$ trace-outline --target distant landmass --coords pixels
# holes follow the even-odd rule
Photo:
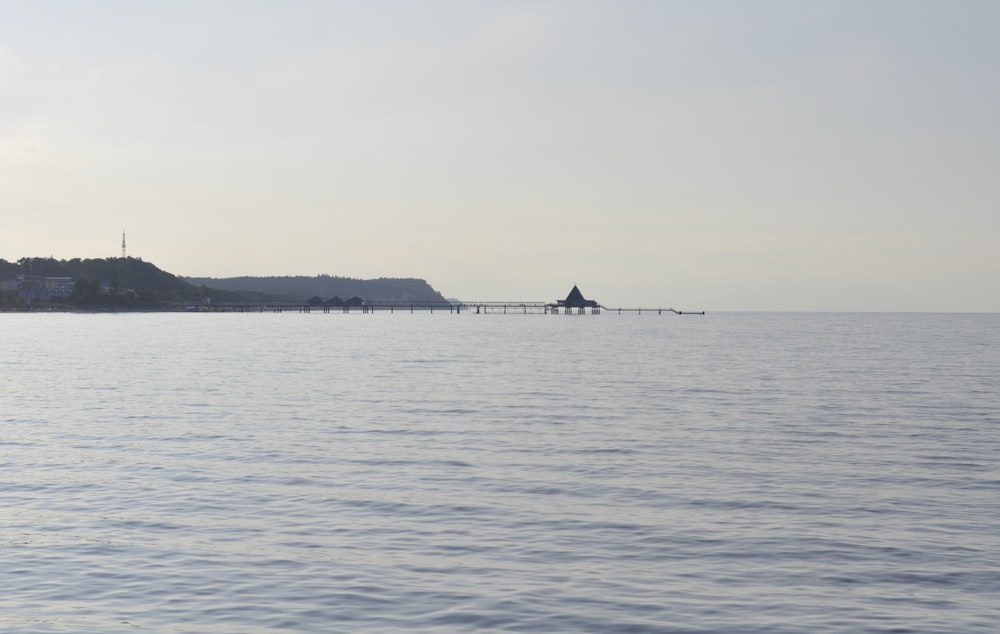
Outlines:
[[[233,302],[253,299],[230,292],[196,286],[137,257],[110,258],[57,260],[53,258],[22,258],[14,263],[0,259],[0,306],[12,307],[45,304],[69,305],[81,308],[103,306],[123,308],[152,308],[180,303]]]
[[[366,280],[320,275],[314,277],[300,276],[212,278],[184,278],[189,284],[238,293],[252,292],[288,301],[306,301],[313,298],[328,300],[335,297],[346,299],[358,297],[368,301],[419,302],[447,302],[445,298],[423,279],[409,278],[382,278]]]
[[[206,278],[182,278],[135,257],[57,260],[53,258],[22,258],[12,263],[0,258],[0,307],[10,308],[52,305],[72,306],[83,309],[104,307],[145,309],[183,304],[294,302],[318,300],[326,304],[337,304],[339,300],[355,304],[362,301],[445,302],[445,298],[422,279],[404,278],[387,278],[364,280],[329,276]]]

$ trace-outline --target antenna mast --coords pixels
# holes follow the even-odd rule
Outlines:
[[[126,246],[125,233],[123,228],[122,238],[122,242],[121,244],[122,256],[121,256],[124,260],[126,257]]]

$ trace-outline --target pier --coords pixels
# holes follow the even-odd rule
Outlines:
[[[575,285],[566,299],[553,302],[529,301],[480,301],[458,302],[438,301],[366,300],[356,297],[348,301],[327,302],[314,300],[306,301],[238,302],[173,303],[153,306],[133,306],[118,304],[77,306],[53,303],[8,306],[0,305],[0,312],[148,312],[249,313],[358,313],[364,314],[387,313],[414,313],[418,312],[486,315],[491,314],[598,315],[602,312],[648,314],[704,315],[705,311],[683,311],[672,308],[617,307],[609,308],[593,300],[586,299]]]
[[[209,313],[341,313],[345,314],[410,313],[424,312],[434,314],[519,315],[535,314],[544,315],[577,315],[611,313],[620,315],[624,313],[649,314],[704,315],[705,311],[683,311],[672,308],[607,307],[602,305],[584,308],[565,307],[543,302],[505,301],[484,301],[455,303],[441,302],[408,302],[374,301],[355,305],[334,306],[312,305],[302,302],[181,304],[154,307],[131,307],[119,305],[93,306],[84,308],[61,304],[0,306],[0,313],[49,312],[186,312]]]
[[[285,313],[302,313],[341,314],[410,313],[425,312],[430,314],[523,315],[531,314],[546,315],[598,315],[604,313],[621,314],[625,313],[646,314],[704,315],[705,311],[682,311],[674,308],[606,307],[599,304],[586,307],[569,307],[543,302],[513,301],[481,301],[456,303],[440,302],[409,302],[373,301],[355,305],[332,306],[324,305],[312,305],[300,302],[277,302],[262,304],[234,303],[222,303],[176,306],[168,310],[192,312]]]

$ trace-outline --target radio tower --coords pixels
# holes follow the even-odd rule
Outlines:
[[[122,239],[121,247],[122,253],[122,258],[125,259],[126,257],[126,246],[125,233],[123,228]]]

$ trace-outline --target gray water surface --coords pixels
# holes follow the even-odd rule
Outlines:
[[[1000,316],[912,314],[764,314],[545,316],[417,314],[196,314],[58,315],[0,314],[0,629],[6,632],[996,632],[1000,622]]]

